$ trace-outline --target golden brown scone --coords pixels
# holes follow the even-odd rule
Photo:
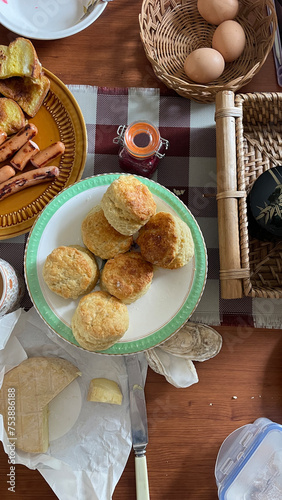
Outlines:
[[[148,187],[132,175],[122,175],[111,183],[103,196],[101,202],[101,206],[108,221],[119,233],[126,235],[132,235],[140,229],[156,212],[156,205],[152,195]]]
[[[80,346],[89,351],[99,351],[107,349],[118,341],[125,333],[129,325],[129,317],[127,307],[118,299],[103,291],[95,291],[81,298],[73,316],[71,323],[73,334]]]
[[[99,278],[99,270],[94,256],[87,249],[77,245],[61,246],[53,250],[47,257],[43,267],[43,278],[50,290],[66,299],[77,299],[80,295],[88,293],[94,288]]]
[[[136,241],[140,248],[141,253],[147,261],[160,267],[171,269],[175,269],[183,266],[188,263],[194,254],[194,244],[192,235],[190,229],[186,223],[176,216],[166,212],[159,212],[150,219],[150,220],[140,231],[139,235]]]
[[[145,294],[150,287],[153,277],[153,265],[145,260],[139,252],[126,252],[128,253],[118,255],[112,259],[108,260],[105,265],[102,272],[100,285],[102,290],[104,290],[121,300],[124,304],[129,304],[135,301]]]
[[[127,252],[130,248],[133,242],[133,237],[123,235],[116,231],[108,222],[104,215],[103,211],[99,205],[96,205],[86,216],[82,222],[81,228],[84,245],[94,254],[102,259],[106,260],[112,258],[117,254]]]

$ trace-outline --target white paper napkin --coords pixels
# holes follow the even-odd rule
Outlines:
[[[116,485],[125,467],[132,445],[126,367],[122,356],[111,356],[87,352],[69,344],[51,331],[38,315],[33,307],[29,312],[20,311],[13,314],[13,318],[8,318],[10,326],[14,326],[0,353],[0,373],[15,366],[28,356],[57,356],[65,358],[78,367],[82,374],[48,405],[50,411],[49,424],[50,446],[46,454],[30,454],[18,451],[16,455],[15,463],[23,464],[32,469],[38,469],[60,500],[110,500]],[[123,402],[121,406],[87,401],[88,388],[91,378],[104,377],[114,380],[120,385],[123,395]],[[2,416],[0,416],[0,436],[7,454],[9,454],[9,443],[4,429]],[[144,381],[146,376],[147,364],[144,354],[139,355]]]
[[[125,467],[131,448],[131,432],[127,374],[123,356],[112,356],[93,353],[78,348],[70,344],[52,332],[39,316],[33,307],[28,313],[20,310],[4,317],[0,324],[1,331],[0,370],[0,387],[6,372],[30,356],[58,356],[67,359],[79,368],[82,376],[75,380],[49,404],[49,428],[50,444],[47,454],[30,454],[18,451],[14,462],[39,470],[60,500],[110,500],[116,485]],[[192,360],[166,351],[160,346],[138,355],[145,381],[148,363],[154,371],[163,375],[167,381],[176,387],[188,387],[199,381],[197,372]],[[120,385],[123,395],[123,402],[121,406],[86,401],[90,380],[96,377],[102,377],[114,380]],[[0,414],[0,438],[8,455],[11,450],[3,424],[3,419]],[[168,350],[174,350],[179,343],[178,334],[178,344],[169,342]],[[191,325],[194,334],[194,326]]]
[[[149,366],[157,373],[162,374],[170,384],[178,388],[186,388],[198,382],[198,377],[196,369],[192,361],[181,358],[161,350],[161,349],[157,347],[149,350],[145,353]]]
[[[0,350],[4,349],[4,348],[6,344],[9,339],[14,327],[18,320],[21,314],[21,308],[16,311],[5,315],[0,318]]]
[[[156,347],[145,352],[146,358],[149,365],[154,371],[164,376],[168,382],[178,388],[186,388],[198,382],[198,377],[194,362],[195,361],[201,362],[206,361],[215,356],[220,352],[222,345],[222,338],[220,334],[210,326],[204,324],[187,321],[176,333],[158,347]]]

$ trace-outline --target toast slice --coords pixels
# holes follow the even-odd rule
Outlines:
[[[34,47],[31,41],[22,37],[18,37],[7,46],[4,45],[0,45],[0,78],[8,78],[14,76],[26,76],[34,79],[38,78],[42,70],[42,66],[38,58]]]
[[[26,114],[30,117],[34,117],[40,108],[50,88],[50,81],[47,76],[41,73],[38,78],[34,80],[28,77],[15,77],[0,79],[0,93],[6,97],[14,99]]]
[[[25,126],[27,122],[27,120],[21,108],[14,100],[4,97],[0,98],[0,130],[4,132],[9,136],[17,132]]]

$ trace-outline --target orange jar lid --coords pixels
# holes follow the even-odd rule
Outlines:
[[[127,149],[130,154],[136,157],[143,158],[149,157],[153,155],[158,151],[160,144],[160,134],[157,128],[150,123],[145,121],[140,122],[134,122],[128,126],[125,132],[124,137],[124,145]]]

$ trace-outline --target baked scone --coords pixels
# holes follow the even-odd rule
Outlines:
[[[87,249],[77,245],[61,246],[54,249],[47,257],[43,267],[43,278],[50,290],[66,299],[77,299],[80,295],[88,293],[95,287],[100,275],[98,266],[94,256]]]
[[[140,248],[141,253],[145,259],[153,264],[163,268],[174,269],[181,267],[187,264],[194,255],[194,244],[192,235],[190,229],[187,224],[178,217],[166,212],[157,212],[141,230],[136,241]]]
[[[121,234],[112,227],[108,222],[100,205],[96,205],[86,216],[82,222],[81,228],[83,243],[91,252],[102,259],[106,260],[112,258],[117,254],[127,252],[130,248],[133,242],[133,236],[126,236]]]
[[[153,265],[145,260],[139,252],[130,251],[124,254],[120,254],[113,258],[107,261],[102,271],[100,285],[102,290],[104,290],[121,300],[124,304],[129,304],[135,301],[145,294],[150,287],[153,277]]]
[[[156,205],[153,196],[147,186],[132,175],[122,175],[112,182],[104,194],[101,202],[101,206],[108,221],[119,233],[126,235],[132,235],[138,231],[156,212]]]
[[[129,316],[127,306],[118,299],[103,291],[96,291],[86,295],[81,298],[73,316],[71,323],[73,334],[80,346],[89,351],[99,351],[107,349],[118,341],[125,333],[129,325]]]

